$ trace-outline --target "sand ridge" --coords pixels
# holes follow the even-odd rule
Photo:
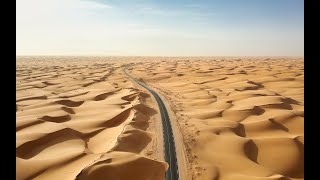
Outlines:
[[[137,66],[129,72],[138,77],[163,94],[170,102],[177,116],[177,121],[182,131],[192,172],[193,179],[304,179],[304,68],[303,59],[278,57],[274,58],[243,58],[236,57],[232,58],[199,58],[162,60],[152,61]]]
[[[128,179],[162,179],[168,166],[163,160],[160,147],[161,141],[156,103],[148,93],[128,80],[122,71],[126,66],[131,75],[147,84],[160,94],[172,110],[173,120],[179,127],[185,148],[189,171],[193,179],[227,179],[264,180],[304,179],[304,58],[274,57],[67,57],[17,57],[16,76],[16,160],[17,166],[16,179],[103,179],[107,174],[109,178]]]
[[[148,94],[137,88],[122,73],[122,61],[100,61],[94,58],[89,61],[75,58],[49,58],[40,59],[17,58],[16,77],[16,160],[17,167],[16,179],[102,179],[106,178],[115,179],[139,179],[163,179],[166,170],[169,166],[159,158],[154,143],[157,137],[155,133],[154,116],[157,112]]]

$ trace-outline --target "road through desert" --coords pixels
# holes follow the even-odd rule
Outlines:
[[[131,179],[135,180],[154,179],[164,179],[165,175],[176,174],[170,179],[178,179],[261,180],[296,180],[304,179],[304,59],[296,57],[79,57],[53,57],[49,56],[29,57],[25,56],[16,58],[16,179]],[[177,165],[169,161],[165,150],[170,149],[164,140],[169,136],[175,148],[170,150],[172,156],[176,151]],[[161,127],[165,116],[172,127],[172,134]],[[146,85],[149,89],[140,86],[137,82]],[[150,90],[159,96],[154,97]]]

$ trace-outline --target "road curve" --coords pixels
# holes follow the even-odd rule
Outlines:
[[[163,128],[164,147],[165,161],[169,164],[169,168],[167,171],[165,176],[165,180],[177,180],[179,179],[179,175],[178,166],[176,155],[175,144],[171,125],[167,110],[162,100],[156,92],[151,89],[144,83],[132,77],[132,76],[127,73],[127,69],[124,69],[124,72],[130,79],[146,89],[154,96],[158,104],[161,116]]]

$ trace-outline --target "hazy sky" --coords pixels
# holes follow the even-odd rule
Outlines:
[[[304,0],[298,0],[21,0],[17,0],[16,36],[17,48],[16,46],[17,55],[117,55],[186,56],[223,56],[248,55],[303,56],[304,52]]]

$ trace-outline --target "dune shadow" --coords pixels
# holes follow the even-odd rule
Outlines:
[[[263,114],[265,111],[264,109],[258,106],[254,106],[254,108],[252,110],[252,114],[259,116]]]
[[[280,129],[284,131],[289,132],[289,129],[276,121],[275,120],[271,118],[270,120],[269,118],[269,120],[275,128]]]
[[[17,99],[16,102],[19,102],[29,100],[46,100],[47,98],[47,96],[35,96],[33,97],[29,97]]]
[[[157,114],[157,111],[154,109],[147,106],[143,104],[139,104],[135,106],[134,105],[134,109],[135,109],[144,114],[150,116]]]
[[[16,127],[16,132],[26,128],[29,127],[34,126],[39,124],[44,123],[44,121],[38,120],[36,121],[35,121],[31,123],[26,124],[18,127]]]
[[[240,124],[234,129],[234,133],[239,136],[244,137],[246,137],[246,133],[244,125],[242,123],[238,123]]]
[[[38,119],[40,119],[46,121],[57,123],[61,123],[66,122],[70,120],[71,120],[71,116],[69,115],[65,115],[63,116],[55,116],[57,117],[49,116],[44,116]]]
[[[70,114],[75,114],[74,110],[72,108],[66,107],[61,107],[61,109]]]
[[[129,118],[132,108],[130,108],[126,110],[117,115],[111,119],[106,121],[107,122],[104,122],[97,126],[101,127],[105,127],[109,128],[118,126],[120,125]]]
[[[109,93],[105,93],[98,95],[95,97],[94,98],[95,101],[100,101],[104,100],[108,97],[114,94],[114,92],[107,92]]]
[[[285,98],[281,100],[284,101],[282,102],[289,104],[294,104],[299,105],[302,103],[291,98]]]
[[[44,150],[51,147],[52,146],[69,140],[76,139],[80,139],[81,135],[82,134],[74,130],[67,128],[65,128],[48,134],[38,139],[31,141],[29,141],[23,144],[16,148],[16,156],[23,159],[28,159],[32,158],[37,155]]]
[[[133,119],[129,124],[135,128],[142,130],[147,130],[148,126],[149,128],[149,123],[148,121],[150,120],[150,116],[144,115],[143,113],[139,112],[137,112],[135,117]]]
[[[258,149],[257,145],[252,141],[254,140],[250,140],[244,144],[244,151],[247,157],[251,160],[256,163],[258,163],[257,161],[258,153]]]
[[[118,137],[118,144],[111,150],[118,151],[122,151],[126,152],[139,153],[151,142],[152,138],[149,134],[144,131],[133,129],[135,130],[130,130],[126,131]]]
[[[78,107],[84,103],[84,101],[78,101],[64,100],[58,100],[60,101],[56,101],[56,103],[69,107]]]
[[[262,105],[261,107],[265,108],[280,109],[292,110],[293,109],[291,105],[288,103],[283,103],[279,104],[272,104]]]
[[[133,93],[135,94],[131,94],[126,96],[121,97],[122,100],[131,101],[133,101],[138,95],[138,93]]]

